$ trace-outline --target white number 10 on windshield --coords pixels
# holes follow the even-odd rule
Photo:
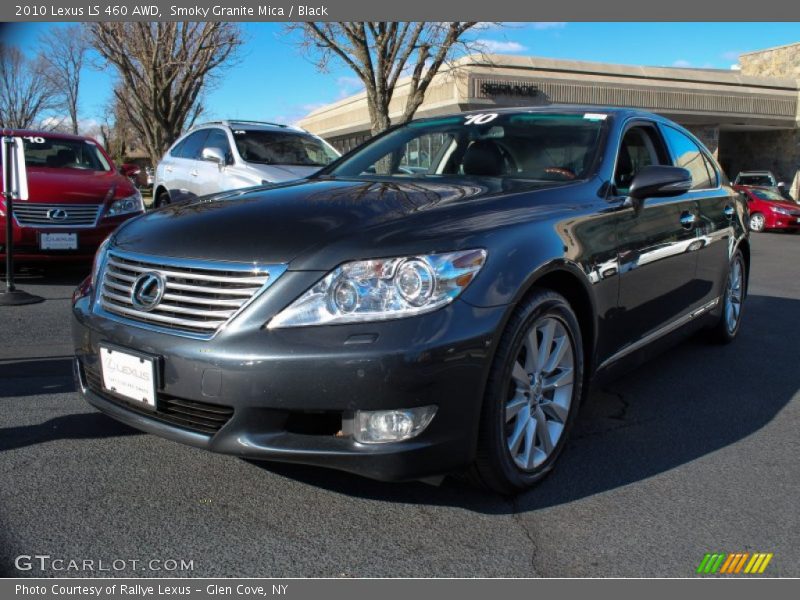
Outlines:
[[[465,117],[465,125],[480,125],[488,123],[498,117],[498,113],[483,113],[481,114],[477,114],[469,115]]]

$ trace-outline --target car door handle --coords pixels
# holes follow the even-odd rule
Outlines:
[[[691,229],[695,223],[697,219],[696,215],[689,212],[685,212],[681,214],[680,220],[681,226],[685,229]]]
[[[198,171],[196,170],[192,170],[190,173],[190,175],[194,177],[198,176]]]
[[[730,205],[726,205],[723,211],[725,215],[729,220],[733,218],[735,213],[734,207]]]
[[[164,168],[166,169],[165,170],[170,173],[173,171],[173,167],[169,166],[168,166]]]

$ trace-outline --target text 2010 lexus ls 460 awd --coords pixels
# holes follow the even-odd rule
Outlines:
[[[83,394],[98,409],[136,428],[198,447],[242,457],[322,465],[385,480],[417,479],[466,470],[476,481],[505,494],[529,487],[549,472],[560,453],[590,381],[690,332],[705,327],[719,341],[732,341],[740,326],[750,258],[746,207],[707,150],[690,133],[664,118],[634,110],[557,106],[427,118],[393,128],[305,180],[267,187],[251,188],[172,205],[126,222],[100,247],[91,276],[74,293],[75,371]]]

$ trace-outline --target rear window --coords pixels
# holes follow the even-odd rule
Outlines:
[[[737,179],[736,183],[740,185],[751,186],[765,186],[770,187],[775,185],[775,183],[771,177],[767,175],[739,175]]]
[[[253,163],[300,166],[326,166],[338,157],[335,151],[321,140],[310,135],[300,133],[257,130],[244,130],[238,129],[233,132],[237,150],[244,161]]]
[[[77,140],[50,138],[39,136],[22,136],[26,163],[27,167],[62,168],[97,171],[107,171],[111,170],[110,164],[94,143],[87,140]]]

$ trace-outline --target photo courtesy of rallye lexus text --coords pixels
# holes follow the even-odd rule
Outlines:
[[[548,474],[562,450],[588,385],[688,333],[703,329],[710,338],[729,343],[739,333],[750,259],[746,205],[707,150],[687,131],[658,115],[618,108],[553,106],[426,118],[393,128],[304,180],[225,193],[168,206],[123,224],[98,252],[91,276],[75,292],[73,314],[76,376],[87,401],[107,414],[144,431],[198,447],[246,458],[304,463],[340,469],[383,480],[409,480],[459,472],[502,494],[526,489]]]

